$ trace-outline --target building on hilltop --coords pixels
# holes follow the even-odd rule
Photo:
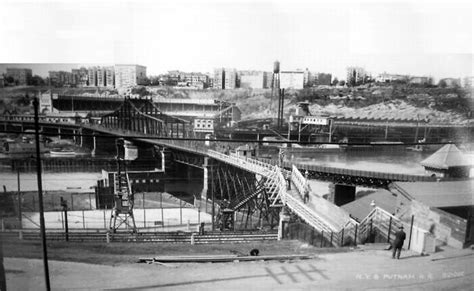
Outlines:
[[[357,86],[365,83],[366,77],[367,77],[367,73],[364,68],[360,67],[348,67],[347,69],[346,84],[349,86]]]
[[[237,86],[237,73],[236,69],[228,68],[225,69],[225,74],[224,79],[225,85],[224,89],[235,89]]]
[[[111,67],[105,67],[105,82],[106,82],[105,86],[110,88],[114,88],[115,86],[115,71],[113,66],[109,66]]]
[[[218,68],[214,70],[214,88],[217,89],[235,89],[237,86],[237,73],[236,69],[230,68]]]
[[[198,89],[203,89],[208,87],[209,79],[209,78],[206,74],[195,72],[187,73],[183,72],[179,72],[178,77],[179,82],[183,82],[186,86],[191,87]]]
[[[303,89],[304,85],[304,72],[300,70],[295,70],[297,71],[281,71],[280,74],[280,88],[289,89]]]
[[[49,80],[50,86],[60,87],[67,86],[74,86],[76,85],[76,81],[74,76],[73,73],[64,71],[49,71]]]
[[[332,81],[332,74],[326,73],[318,73],[315,81],[315,85],[323,85],[330,86]]]
[[[106,85],[105,71],[103,67],[97,67],[96,74],[97,81],[96,86],[99,87],[105,87]]]
[[[144,66],[132,64],[119,64],[115,66],[115,87],[118,88],[133,87],[139,85],[144,85],[146,82],[146,67]]]
[[[29,84],[32,77],[32,70],[27,68],[7,68],[6,71],[5,79],[11,77],[16,85],[27,85]]]
[[[88,70],[84,67],[79,68],[81,69],[72,69],[72,73],[74,81],[77,87],[83,87],[87,86],[88,78]]]
[[[264,88],[271,88],[272,84],[273,73],[271,72],[264,72]]]
[[[385,72],[383,73],[378,75],[375,79],[376,82],[387,83],[393,82],[395,81],[404,82],[408,82],[409,77],[407,75],[391,74]]]
[[[459,78],[444,78],[440,80],[439,79],[438,86],[443,87],[455,88],[456,87],[461,87],[461,79]]]
[[[462,80],[462,87],[470,89],[474,87],[474,76],[467,76],[469,77],[464,77]]]
[[[89,67],[88,70],[88,86],[91,87],[96,87],[97,85],[97,68],[95,67]]]
[[[262,71],[239,71],[240,81],[240,88],[246,88],[261,89],[266,88],[266,85],[265,80],[266,82],[265,73]]]
[[[304,72],[304,87],[310,87],[320,85],[325,85],[330,86],[331,84],[332,79],[332,75],[328,73],[322,73],[312,72],[307,69]]]
[[[225,89],[225,72],[223,68],[218,68],[214,70],[214,80],[213,84],[214,84],[213,88],[218,89]]]
[[[421,76],[411,76],[409,79],[409,83],[411,84],[428,85],[432,85],[433,80],[432,79],[431,77]]]

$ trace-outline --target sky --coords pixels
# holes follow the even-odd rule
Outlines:
[[[15,63],[96,64],[135,63],[147,66],[147,75],[156,75],[171,70],[211,72],[218,67],[228,67],[240,70],[250,69],[271,71],[275,60],[280,60],[282,70],[307,69],[312,71],[329,73],[344,79],[347,66],[361,66],[374,75],[382,72],[431,76],[435,78],[472,76],[474,64],[473,12],[474,6],[471,1],[337,1],[239,1],[104,1],[65,1],[20,1],[0,0],[0,18],[3,24],[0,28],[0,63],[7,64]],[[33,73],[45,76],[52,66],[36,65]]]

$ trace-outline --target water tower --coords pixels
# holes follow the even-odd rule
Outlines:
[[[271,97],[270,110],[272,110],[273,103],[275,99],[278,100],[278,110],[277,114],[278,124],[278,128],[281,129],[283,122],[283,99],[284,93],[280,88],[280,63],[279,61],[275,61],[274,63],[272,81],[272,87]]]

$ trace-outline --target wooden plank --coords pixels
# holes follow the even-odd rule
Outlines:
[[[226,255],[214,255],[212,256],[185,256],[165,257],[143,258],[139,258],[139,262],[157,261],[164,263],[196,263],[219,262],[247,261],[275,260],[286,260],[305,259],[309,259],[314,257],[307,255],[277,255],[255,256],[248,256]]]

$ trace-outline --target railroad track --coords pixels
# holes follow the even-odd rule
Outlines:
[[[141,242],[164,243],[182,243],[207,244],[230,243],[242,243],[268,241],[273,241],[278,239],[278,232],[262,233],[258,232],[228,233],[209,232],[202,235],[200,234],[188,232],[147,232],[134,234],[121,232],[117,233],[109,233],[108,238],[106,232],[69,232],[68,237],[69,241],[74,242],[107,242],[108,239],[111,242]],[[48,241],[66,241],[66,235],[62,232],[49,232],[45,235]],[[40,232],[25,232],[21,232],[24,240],[40,240]]]

